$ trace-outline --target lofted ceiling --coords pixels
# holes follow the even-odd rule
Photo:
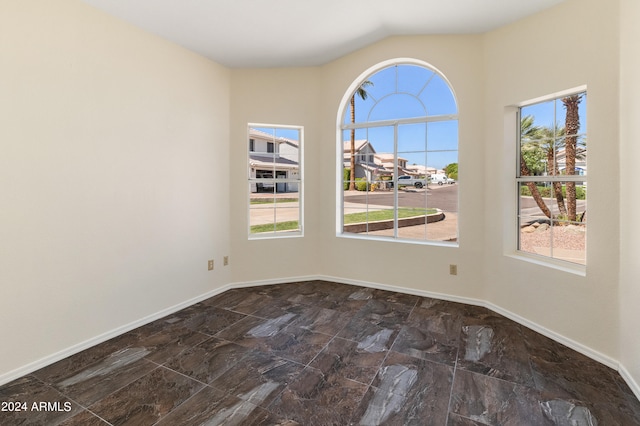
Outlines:
[[[466,34],[486,32],[558,4],[564,0],[278,0],[82,0],[85,2],[148,31],[229,67],[280,67],[321,65],[386,37],[394,35],[442,34]]]

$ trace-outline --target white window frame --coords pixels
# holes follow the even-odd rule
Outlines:
[[[508,109],[514,112],[506,114],[506,120],[514,120],[516,129],[515,140],[508,138],[515,147],[515,166],[514,213],[511,217],[513,218],[513,249],[507,249],[505,255],[532,263],[583,276],[586,276],[586,264],[572,262],[553,257],[520,250],[520,184],[527,182],[588,182],[588,175],[524,176],[520,175],[521,119],[521,110],[526,107],[563,98],[571,95],[588,94],[587,86],[583,85],[519,103]],[[588,124],[582,122],[581,126],[585,127],[584,131],[579,133],[589,137],[586,128]],[[588,251],[585,246],[585,263]],[[505,128],[511,127],[507,122]]]
[[[258,123],[247,123],[247,133],[245,138],[247,150],[247,175],[248,179],[247,192],[247,232],[249,240],[263,239],[304,237],[304,231],[304,166],[303,162],[304,156],[304,126]],[[250,128],[266,128],[298,131],[299,135],[298,148],[298,170],[297,177],[291,178],[277,178],[275,168],[273,178],[264,178],[252,177],[251,156],[257,154],[255,143],[254,141],[254,151],[249,151],[249,141],[254,138],[250,137]],[[275,185],[281,183],[286,183],[296,184],[298,189],[297,193],[298,197],[298,230],[286,231],[272,231],[256,233],[251,233],[251,201],[252,187],[260,183],[274,184],[274,198],[275,196]],[[273,143],[274,152],[268,152],[266,147],[264,153],[273,154],[275,158],[280,156],[280,152],[276,147],[275,139]],[[274,207],[274,227],[277,220],[276,211]]]
[[[396,58],[379,63],[371,67],[359,76],[350,86],[343,97],[337,114],[336,133],[337,148],[336,161],[336,236],[344,238],[375,240],[424,245],[430,245],[452,247],[458,247],[460,239],[459,228],[460,219],[459,202],[459,193],[457,202],[458,206],[458,222],[456,234],[456,241],[423,240],[402,238],[398,238],[398,200],[397,191],[395,191],[394,236],[388,237],[356,234],[344,232],[344,206],[343,173],[344,155],[343,130],[389,126],[394,126],[396,134],[398,125],[453,120],[459,121],[459,114],[434,115],[423,117],[375,121],[352,124],[345,124],[344,119],[348,109],[351,96],[359,86],[371,76],[378,72],[395,65],[410,65],[422,67],[431,70],[445,81],[450,89],[457,107],[459,103],[452,85],[441,71],[429,63],[411,58]],[[394,145],[394,164],[396,171],[398,168],[397,136]],[[397,176],[394,176],[394,187],[397,188]],[[458,144],[458,154],[460,148]]]

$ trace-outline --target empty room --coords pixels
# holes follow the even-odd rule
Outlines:
[[[0,351],[0,425],[232,425],[640,425],[640,227],[634,215],[640,208],[635,159],[640,158],[640,138],[634,129],[640,115],[640,26],[640,5],[636,0],[446,1],[306,1],[2,0],[0,6],[0,317],[3,330]]]

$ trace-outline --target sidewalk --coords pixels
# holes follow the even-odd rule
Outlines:
[[[426,240],[435,241],[457,241],[457,222],[458,218],[456,213],[445,213],[445,219],[441,221],[432,223],[426,225],[404,227],[398,229],[398,237],[406,239]],[[366,235],[394,236],[394,229],[385,230],[370,232]]]

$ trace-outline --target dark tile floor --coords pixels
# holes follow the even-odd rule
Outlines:
[[[456,425],[640,425],[640,403],[617,372],[486,309],[398,293],[317,281],[231,290],[101,344],[0,387],[0,425],[154,425]]]

